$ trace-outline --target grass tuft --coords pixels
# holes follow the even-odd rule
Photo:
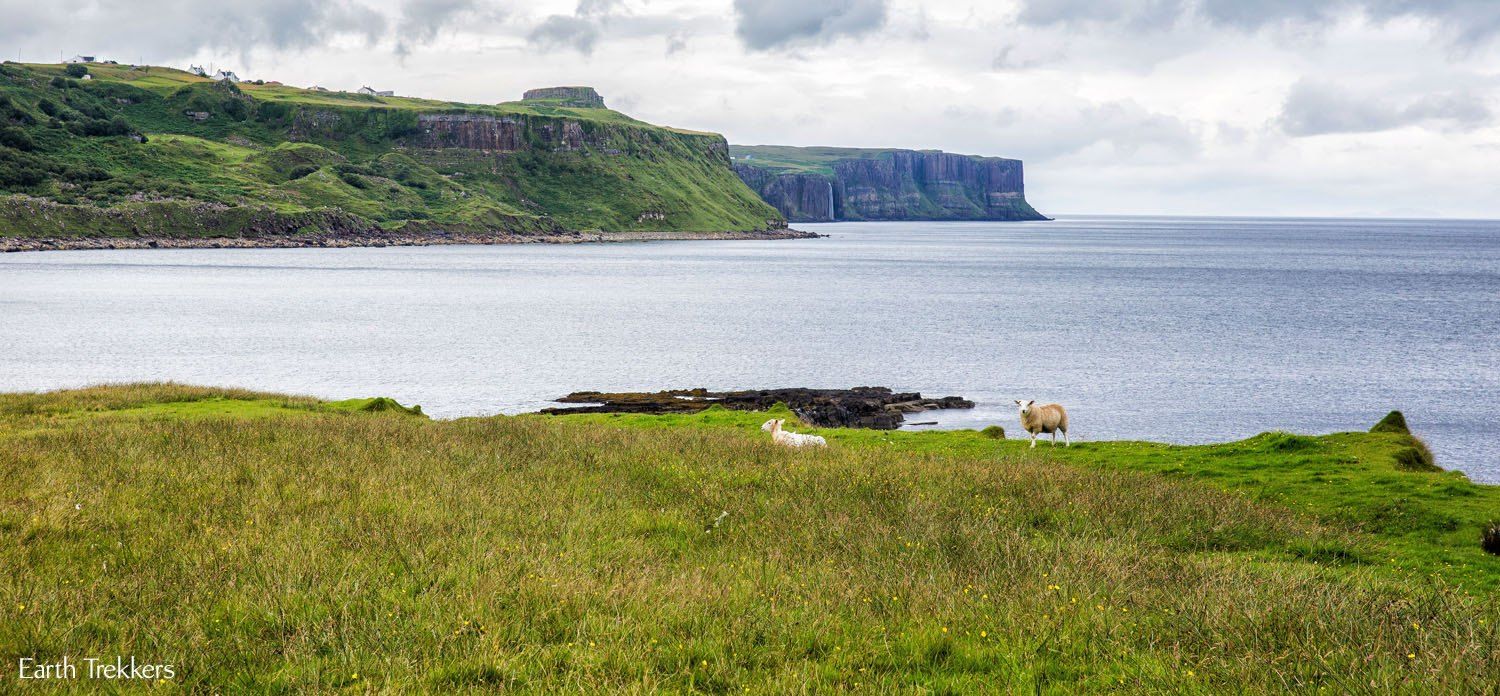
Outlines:
[[[1376,433],[1384,433],[1411,434],[1402,412],[1398,410],[1393,410],[1384,417],[1371,428],[1369,432]]]
[[[1435,458],[1430,449],[1422,440],[1413,436],[1408,436],[1408,444],[1395,451],[1393,458],[1396,468],[1406,471],[1441,471],[1436,463]]]
[[[980,432],[982,436],[992,439],[1005,439],[1006,435],[1004,428],[998,425],[993,425],[983,428]]]

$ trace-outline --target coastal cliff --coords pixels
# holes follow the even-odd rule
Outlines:
[[[1021,160],[955,154],[932,150],[885,150],[838,148],[804,148],[769,146],[730,146],[735,172],[749,187],[793,222],[920,220],[986,220],[1013,221],[1046,219],[1025,200],[1023,168]]]
[[[0,63],[0,250],[191,245],[258,246],[585,240],[810,236],[787,229],[785,218],[754,194],[732,171],[727,141],[718,134],[651,125],[604,107],[604,99],[588,86],[531,89],[522,100],[485,105],[290,87],[277,83],[215,81],[171,68],[106,64],[64,65]]]

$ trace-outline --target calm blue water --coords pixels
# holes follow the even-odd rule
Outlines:
[[[28,253],[0,256],[0,390],[38,390],[122,380],[172,380],[341,397],[387,394],[443,417],[532,410],[569,391],[705,386],[715,388],[879,385],[975,398],[980,409],[941,414],[942,428],[998,423],[1018,431],[1011,399],[1032,398],[1068,405],[1076,439],[1136,438],[1180,442],[1222,441],[1277,428],[1312,433],[1367,428],[1391,408],[1401,408],[1447,466],[1495,483],[1500,475],[1500,222],[1076,217],[1049,223],[894,223],[807,225],[830,238],[787,242],[687,242],[577,246],[436,247],[332,250],[150,250]]]

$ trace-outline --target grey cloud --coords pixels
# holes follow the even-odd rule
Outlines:
[[[97,0],[65,0],[54,5],[20,2],[0,2],[0,15],[7,18],[0,26],[0,39],[24,48],[86,52],[116,56],[122,60],[175,58],[204,49],[245,54],[257,48],[301,50],[320,45],[337,35],[360,36],[373,43],[387,31],[386,17],[363,3],[354,1],[282,0],[240,4],[228,3],[210,7],[187,0],[167,0],[146,11],[120,3]],[[30,12],[30,5],[44,5],[46,12]]]
[[[1203,148],[1203,142],[1190,124],[1172,115],[1150,110],[1131,99],[1096,103],[1079,100],[1055,104],[1040,110],[1009,108],[991,111],[951,107],[944,110],[945,122],[964,132],[982,132],[983,141],[1005,142],[1004,154],[1038,162],[1045,162],[1089,152],[1096,154],[1103,152],[1106,159],[1125,157],[1135,161],[1178,161],[1195,157]],[[993,125],[989,128],[975,126],[986,122]],[[975,150],[984,151],[988,149],[980,144]]]
[[[842,36],[856,36],[876,30],[885,24],[888,10],[886,0],[735,0],[736,34],[746,47],[755,50],[767,50],[786,46],[827,43]]]
[[[397,29],[396,52],[401,55],[409,54],[412,46],[432,41],[440,31],[468,12],[472,11],[475,6],[474,0],[404,0],[401,6],[401,19]]]
[[[458,31],[479,32],[504,20],[508,14],[507,7],[493,0],[403,0],[400,9],[400,20],[394,33],[396,41],[395,51],[400,56],[408,56],[414,47],[431,43],[442,33],[449,30]]]
[[[596,22],[584,17],[563,15],[551,15],[529,33],[528,42],[544,48],[571,48],[586,55],[591,53],[600,36],[600,29]]]
[[[1408,126],[1430,124],[1458,130],[1472,130],[1485,126],[1493,120],[1493,113],[1482,100],[1469,93],[1448,93],[1421,95],[1404,100],[1394,99],[1385,94],[1366,95],[1333,86],[1301,81],[1292,87],[1278,121],[1283,131],[1292,136],[1309,136],[1340,133],[1364,133],[1384,131]]]
[[[623,0],[579,0],[575,13],[578,16],[606,16],[623,7]]]
[[[184,44],[244,51],[261,45],[282,49],[303,49],[322,43],[331,35],[350,34],[378,37],[385,29],[385,18],[364,4],[345,2],[328,3],[305,0],[273,0],[249,5],[225,5],[217,7],[214,12],[203,12],[200,3],[173,2],[174,7],[158,9],[150,15],[154,21],[170,15],[182,18],[184,34],[181,38]],[[103,3],[97,3],[98,12],[110,13],[115,10]],[[118,25],[103,23],[106,28],[115,29]]]
[[[572,15],[555,14],[547,17],[527,34],[528,42],[543,49],[573,49],[585,55],[591,54],[597,43],[605,38],[662,36],[666,38],[666,50],[669,55],[685,48],[691,29],[706,30],[701,24],[712,17],[684,17],[662,14],[638,14],[627,11],[622,0],[579,0]]]
[[[997,50],[991,61],[991,69],[996,71],[1017,70],[1023,70],[1040,65],[1042,61],[1032,58],[1023,58],[1015,56],[1016,46],[1012,45],[1005,45]]]
[[[1185,21],[1200,21],[1208,24],[1250,30],[1281,24],[1323,25],[1354,12],[1377,22],[1406,17],[1432,22],[1458,43],[1473,43],[1490,39],[1500,32],[1500,3],[1484,0],[1331,0],[1324,2],[1301,0],[1122,0],[1106,3],[1089,0],[1024,0],[1018,18],[1025,25],[1115,25],[1136,30],[1170,27]]]

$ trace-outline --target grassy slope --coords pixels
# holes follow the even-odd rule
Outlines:
[[[83,206],[82,210],[148,208],[129,224],[97,218],[88,225],[52,223],[82,214],[74,211],[42,219],[26,210],[0,209],[0,235],[98,234],[124,236],[165,227],[180,235],[205,232],[158,214],[155,199],[166,198],[269,209],[279,214],[336,209],[354,214],[367,223],[393,229],[413,220],[455,228],[544,230],[550,223],[574,230],[713,231],[762,229],[777,215],[736,178],[723,159],[721,136],[654,126],[606,109],[577,109],[543,101],[477,105],[400,97],[385,98],[242,82],[235,90],[175,69],[90,65],[92,81],[61,80],[62,66],[6,64],[0,68],[0,127],[22,132],[27,143],[0,141],[0,157],[16,176],[0,175],[0,193],[13,192]],[[402,148],[403,139],[416,133],[419,114],[450,113],[521,118],[536,126],[572,121],[610,145],[614,154],[591,150],[563,152],[542,144],[504,157],[453,148],[437,151]],[[116,118],[149,141],[140,144],[124,134],[84,135],[85,126],[107,124]],[[298,128],[329,113],[339,117],[336,129],[299,133]],[[241,234],[234,224],[209,220],[219,233]],[[209,113],[207,121],[193,121],[184,111]]]
[[[368,404],[161,385],[0,397],[0,532],[18,542],[1,546],[0,657],[122,654],[175,662],[181,676],[170,687],[204,690],[479,690],[505,686],[544,693],[655,689],[785,693],[810,688],[835,690],[1218,692],[1486,692],[1500,667],[1499,559],[1480,554],[1472,525],[1500,496],[1457,475],[1393,471],[1394,435],[1346,434],[1315,438],[1273,435],[1213,447],[1094,442],[1038,452],[973,433],[892,433],[828,430],[828,450],[798,453],[772,447],[757,427],[766,415],[712,411],[692,416],[499,417],[437,422]],[[1461,529],[1450,535],[1393,529],[1370,501],[1403,498],[1406,520],[1452,518]],[[1390,476],[1407,484],[1395,494],[1383,482]]]

